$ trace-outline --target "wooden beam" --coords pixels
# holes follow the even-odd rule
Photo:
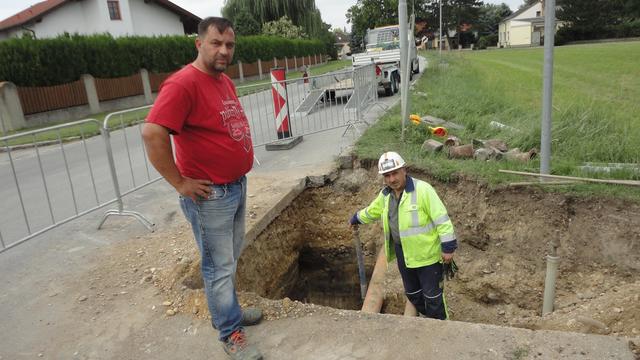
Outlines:
[[[519,175],[537,177],[544,178],[559,179],[600,183],[612,184],[634,186],[640,186],[640,181],[630,180],[603,179],[586,178],[567,176],[553,175],[534,173],[515,171],[508,170],[504,170],[500,169],[499,172],[504,173]]]

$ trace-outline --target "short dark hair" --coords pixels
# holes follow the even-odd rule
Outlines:
[[[231,28],[233,31],[233,23],[229,20],[225,18],[219,17],[207,17],[202,20],[198,25],[198,36],[204,37],[208,31],[209,27],[215,26],[217,30],[222,34],[226,29]]]

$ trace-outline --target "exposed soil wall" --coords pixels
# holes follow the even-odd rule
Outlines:
[[[447,302],[453,320],[515,326],[608,334],[637,335],[640,327],[640,215],[640,204],[603,198],[580,198],[528,188],[489,189],[481,184],[463,179],[454,184],[439,184],[423,174],[414,175],[433,184],[449,210],[460,245],[455,258],[461,270],[455,280],[446,283]],[[304,191],[244,252],[239,262],[237,284],[241,291],[272,299],[289,298],[315,304],[352,309],[360,306],[356,259],[348,220],[355,211],[367,205],[381,188],[381,180],[374,171],[359,170],[344,172],[334,184]],[[561,259],[556,294],[556,311],[551,315],[540,317],[547,254],[552,240],[558,244],[558,254]],[[391,263],[387,274],[384,313],[399,313],[403,312],[405,299],[397,269]],[[381,226],[373,225],[360,227],[369,278],[382,238]],[[185,284],[185,276],[199,276],[195,263],[183,266],[176,284]],[[194,299],[205,310],[201,291],[194,293],[186,303],[194,304]],[[260,302],[252,297],[251,303]]]

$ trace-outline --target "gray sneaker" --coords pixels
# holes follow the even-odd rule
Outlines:
[[[263,317],[262,310],[259,308],[253,307],[249,307],[242,310],[242,319],[241,326],[251,326],[260,323]]]
[[[260,323],[263,317],[261,308],[249,307],[242,310],[242,317],[241,321],[240,326],[251,326]],[[218,330],[217,326],[212,323],[214,329]]]
[[[262,355],[254,345],[248,344],[246,337],[246,335],[242,329],[238,329],[231,334],[223,344],[224,351],[229,355],[231,359],[238,360],[261,360],[263,359]]]

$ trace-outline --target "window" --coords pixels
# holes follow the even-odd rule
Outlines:
[[[121,16],[119,6],[119,2],[117,1],[107,1],[110,19],[113,20],[121,20]]]
[[[541,11],[536,11],[536,17],[540,17],[541,15]]]

